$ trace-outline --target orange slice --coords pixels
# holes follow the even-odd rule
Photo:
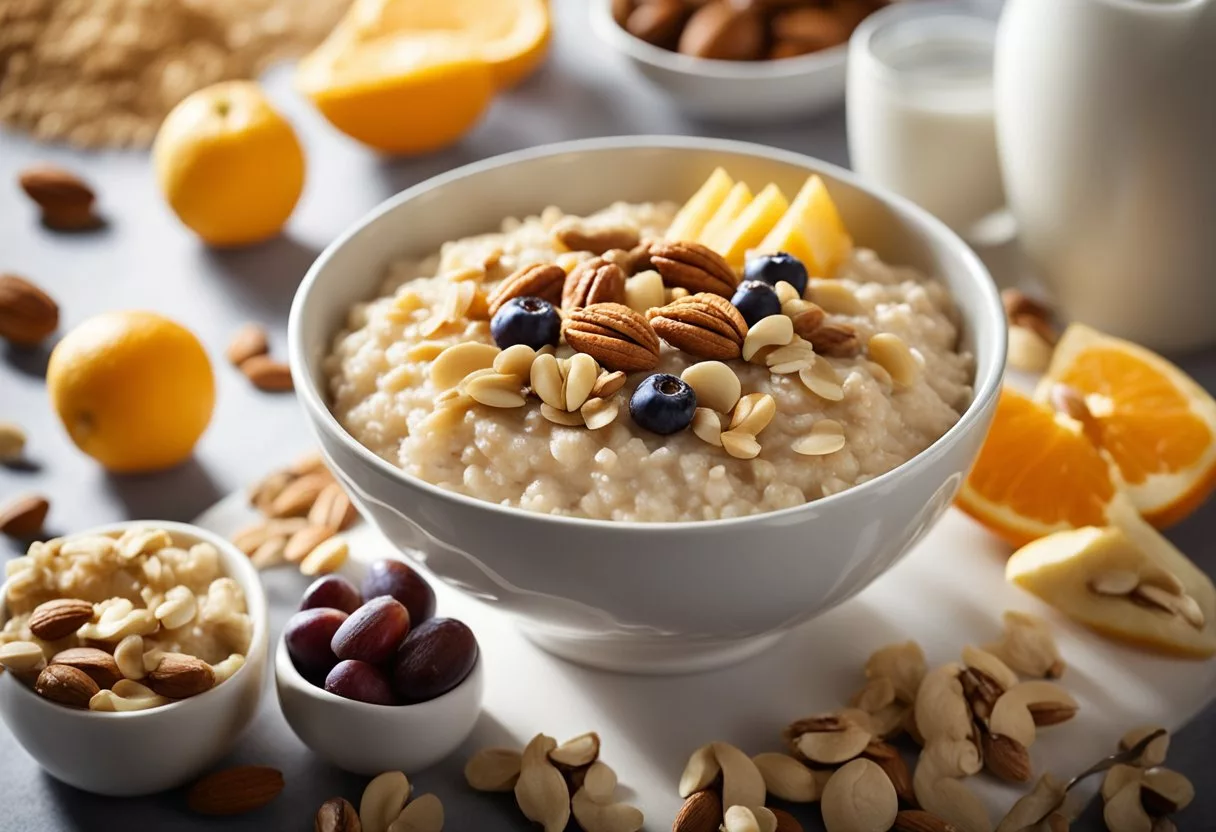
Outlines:
[[[1082,394],[1089,411],[1091,433],[1117,467],[1125,493],[1144,517],[1154,525],[1162,528],[1189,516],[1216,488],[1216,401],[1179,368],[1151,351],[1080,325],[1072,325],[1065,333],[1034,398],[1039,402],[1049,401],[1054,384],[1065,384]]]
[[[1079,527],[1110,525],[1115,505],[1121,499],[1116,474],[1109,462],[1086,435],[1081,423],[1007,387],[1002,393],[990,432],[970,475],[964,483],[956,500],[960,508],[997,534],[1018,546],[1052,533]]]

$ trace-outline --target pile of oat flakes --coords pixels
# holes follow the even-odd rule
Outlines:
[[[316,44],[331,30],[349,4],[349,0],[0,0],[0,123],[33,133],[41,141],[66,141],[78,147],[143,147],[150,144],[164,115],[189,93],[219,81],[253,77],[274,61],[301,54]]]

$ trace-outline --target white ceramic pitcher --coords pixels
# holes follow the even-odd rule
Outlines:
[[[998,136],[1008,197],[1026,251],[1066,316],[1159,349],[1184,351],[1216,342],[1216,0],[1007,0],[996,46],[995,97]]]

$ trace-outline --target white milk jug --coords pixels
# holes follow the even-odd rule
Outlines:
[[[995,112],[1005,185],[1024,248],[1067,317],[1159,349],[1188,350],[1216,342],[1216,0],[1008,0],[1000,23],[995,58]]]

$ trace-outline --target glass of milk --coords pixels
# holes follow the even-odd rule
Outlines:
[[[994,127],[993,68],[996,20],[977,12],[973,5],[956,2],[908,2],[891,5],[867,18],[855,31],[849,45],[847,100],[848,141],[853,168],[865,179],[917,202],[965,237],[975,239],[1003,212],[1005,202]]]

